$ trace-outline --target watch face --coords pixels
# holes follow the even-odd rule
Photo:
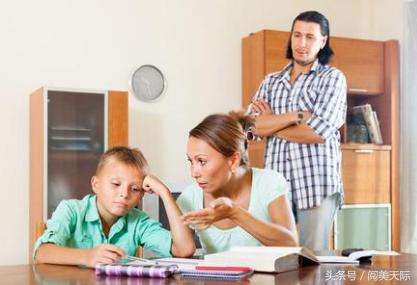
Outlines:
[[[141,101],[150,102],[158,100],[163,93],[165,89],[165,79],[161,71],[156,67],[152,65],[142,65],[132,74],[131,84],[134,95]]]
[[[297,120],[296,124],[298,125],[302,123],[304,118],[304,113],[300,111],[297,113]]]

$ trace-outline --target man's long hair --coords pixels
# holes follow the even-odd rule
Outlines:
[[[324,65],[329,63],[334,53],[330,46],[330,33],[329,22],[325,16],[320,13],[316,11],[307,11],[298,15],[294,20],[292,24],[291,33],[288,44],[286,56],[287,59],[293,59],[293,55],[291,45],[291,38],[295,23],[297,21],[311,22],[319,24],[322,36],[327,36],[327,40],[325,45],[319,52],[317,56],[320,63]]]

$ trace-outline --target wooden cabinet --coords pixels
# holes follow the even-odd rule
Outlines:
[[[390,203],[390,154],[391,146],[361,145],[354,145],[346,144],[342,146],[342,172],[344,188],[344,202],[347,204],[354,204],[363,203],[367,204],[386,203]]]
[[[391,209],[391,243],[394,250],[400,250],[399,225],[399,83],[399,44],[397,40],[383,41],[375,41],[337,37],[332,37],[330,43],[335,52],[331,64],[343,71],[347,78],[348,88],[347,100],[348,104],[348,113],[354,105],[371,104],[372,108],[377,112],[381,129],[384,145],[377,146],[370,144],[347,144],[346,126],[342,128],[342,172],[345,188],[346,204],[390,203]],[[243,108],[247,108],[262,81],[267,74],[281,69],[289,62],[286,58],[286,51],[290,33],[283,31],[263,30],[252,34],[242,40],[242,102]],[[249,148],[249,155],[252,166],[263,167],[264,153],[264,142],[253,142]]]
[[[348,92],[352,94],[355,93],[359,94],[378,95],[384,93],[384,42],[343,38],[337,37],[331,37],[331,46],[335,53],[335,55],[332,60],[332,65],[333,65],[343,71],[347,79]]]
[[[107,148],[118,145],[128,145],[128,93],[121,91],[99,91],[40,88],[30,95],[30,162],[29,257],[30,263],[34,243],[43,230],[45,221],[49,218],[59,202],[63,199],[75,198],[79,199],[91,192],[90,181],[91,177],[94,173],[99,157]]]

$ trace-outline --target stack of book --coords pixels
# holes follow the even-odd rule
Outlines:
[[[255,271],[250,267],[220,266],[211,266],[199,265],[204,260],[196,259],[174,258],[164,258],[151,260],[147,259],[130,256],[123,256],[120,261],[109,264],[99,264],[95,266],[96,275],[101,276],[105,275],[110,276],[146,277],[155,278],[166,278],[171,276],[174,274],[180,274],[182,278],[193,279],[201,279],[216,280],[233,281],[245,278],[251,275]]]
[[[380,126],[377,116],[376,112],[372,110],[372,108],[370,104],[363,104],[365,105],[360,105],[352,107],[352,115],[355,116],[362,116],[365,122],[369,135],[371,142],[371,143],[378,144],[383,144],[383,143]]]

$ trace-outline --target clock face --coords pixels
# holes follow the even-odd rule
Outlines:
[[[163,93],[165,89],[165,79],[161,71],[156,67],[152,65],[142,65],[132,74],[131,84],[134,94],[139,100],[149,102],[155,101],[160,98]]]

